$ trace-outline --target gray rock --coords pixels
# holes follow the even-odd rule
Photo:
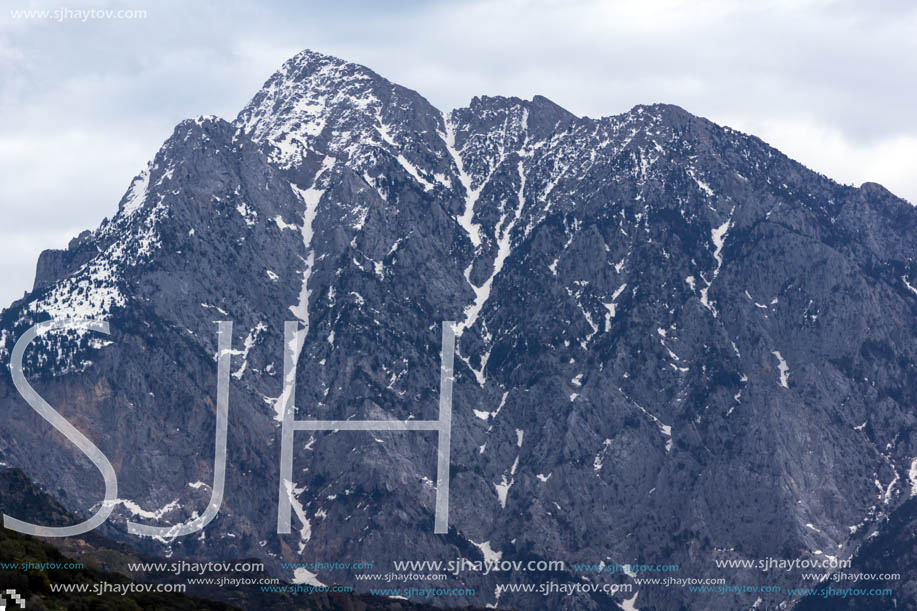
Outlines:
[[[680,564],[680,577],[761,577],[716,569],[714,559],[850,555],[872,528],[910,497],[909,467],[917,454],[915,349],[917,210],[878,185],[842,186],[807,169],[759,140],[668,105],[639,106],[619,116],[576,117],[545,98],[475,97],[469,107],[442,114],[419,95],[354,64],[306,50],[282,66],[232,124],[212,117],[182,122],[121,201],[118,214],[62,253],[43,254],[34,292],[0,314],[0,358],[6,364],[14,340],[36,321],[77,314],[111,321],[111,345],[86,334],[46,335],[28,353],[27,367],[40,393],[101,447],[119,472],[120,495],[151,511],[178,502],[158,523],[177,523],[204,509],[212,479],[217,320],[234,320],[226,500],[205,534],[171,542],[139,541],[150,552],[209,558],[260,556],[277,573],[282,561],[369,561],[391,573],[393,560],[481,559],[484,541],[505,560],[547,559],[579,564],[643,562]],[[275,535],[279,460],[277,401],[282,392],[283,322],[298,319],[309,327],[296,372],[298,419],[436,419],[441,320],[458,321],[453,423],[450,534],[433,535],[436,440],[434,433],[296,433],[295,485],[308,525],[294,517],[293,535]],[[0,385],[3,459],[23,469],[75,513],[87,513],[102,495],[102,481],[90,464],[25,404],[4,372]],[[562,609],[617,608],[608,596],[493,595],[498,583],[548,581],[542,573],[483,575],[465,573],[459,581],[480,594],[459,602]],[[638,608],[750,608],[756,595],[702,596],[683,588],[639,587]],[[339,571],[317,578],[375,586]],[[125,505],[109,529],[124,536]],[[766,594],[763,604],[771,608],[786,597]],[[558,580],[581,581],[570,569]]]

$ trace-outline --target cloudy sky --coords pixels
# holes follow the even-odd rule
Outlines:
[[[917,6],[909,1],[873,3],[818,0],[690,1],[506,0],[498,1],[384,0],[307,2],[166,1],[134,0],[123,2],[5,0],[0,21],[0,308],[30,288],[40,250],[64,247],[71,237],[111,215],[126,187],[181,119],[210,113],[231,119],[283,60],[306,47],[367,65],[391,80],[417,90],[442,110],[465,105],[474,94],[545,95],[578,115],[600,116],[620,113],[639,103],[670,102],[715,121],[759,136],[810,167],[844,183],[879,182],[913,203],[917,200]],[[45,19],[13,17],[12,10],[61,9],[146,10],[146,19]]]

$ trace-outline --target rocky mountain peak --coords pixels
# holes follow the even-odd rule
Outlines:
[[[442,130],[441,114],[416,92],[392,83],[363,66],[307,50],[288,61],[268,81],[236,119],[235,124],[240,131],[268,148],[272,162],[286,169],[300,167],[310,155],[330,156],[347,161],[359,172],[368,171],[376,162],[376,156],[383,153],[401,157],[410,172],[428,155],[443,156],[442,148],[435,135]]]
[[[844,187],[805,168],[759,140],[667,105],[650,105],[598,119],[577,117],[545,98],[480,97],[445,115],[416,93],[356,65],[306,50],[283,65],[232,124],[212,117],[183,121],[127,191],[114,218],[60,252],[43,255],[35,290],[0,315],[0,359],[34,321],[82,316],[112,320],[112,341],[35,342],[29,362],[48,396],[113,458],[123,486],[115,521],[133,517],[161,525],[182,522],[206,506],[214,425],[215,320],[234,320],[226,506],[204,536],[140,544],[179,556],[259,557],[276,568],[320,551],[327,558],[370,558],[380,565],[403,557],[540,558],[609,563],[665,557],[696,578],[716,576],[713,558],[813,557],[828,549],[847,554],[910,496],[915,476],[913,313],[917,303],[913,208],[878,186]],[[400,432],[297,433],[293,483],[294,533],[278,536],[264,509],[276,507],[284,323],[293,319],[306,331],[297,359],[296,418],[435,419],[441,321],[456,320],[450,535],[432,536],[434,444],[428,435]],[[99,501],[97,491],[77,484],[96,475],[47,436],[47,424],[21,402],[7,374],[0,378],[1,457],[52,488],[72,491],[61,500],[77,514]],[[686,589],[640,590],[640,608],[749,608],[756,602],[743,594],[696,601]],[[467,577],[481,595],[470,602],[520,607],[597,608],[590,597],[494,599],[495,575]]]

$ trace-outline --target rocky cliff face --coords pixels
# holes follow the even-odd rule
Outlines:
[[[111,337],[84,332],[46,334],[29,349],[26,368],[37,390],[104,451],[120,476],[116,527],[128,518],[160,525],[182,522],[205,509],[212,484],[217,320],[234,321],[226,497],[218,518],[201,534],[174,540],[141,540],[152,551],[209,558],[258,555],[279,570],[281,561],[371,562],[390,573],[392,560],[543,559],[588,564],[630,562],[680,564],[680,577],[760,578],[715,568],[715,559],[845,557],[916,489],[917,210],[878,185],[842,186],[791,160],[759,140],[666,105],[638,106],[625,114],[595,119],[576,117],[545,98],[474,98],[469,106],[444,115],[419,95],[354,64],[307,51],[285,63],[232,124],[214,117],[184,121],[126,192],[115,216],[62,252],[43,256],[35,291],[0,314],[0,357],[6,365],[15,340],[33,323],[51,318],[90,317],[110,321]],[[433,535],[436,434],[420,432],[298,432],[295,439],[293,535],[275,534],[284,324],[296,319],[309,332],[297,357],[297,419],[436,419],[441,321],[456,320],[450,533]],[[0,389],[2,459],[26,470],[72,511],[87,513],[102,499],[103,482],[91,465],[18,397],[5,366]],[[623,597],[496,595],[498,583],[543,581],[541,574],[465,574],[453,583],[477,588],[475,598],[439,602],[579,609],[615,608]],[[756,595],[704,596],[678,588],[636,587],[638,609],[751,607]],[[299,578],[350,582],[345,571]],[[785,595],[764,595],[758,609],[786,600]],[[629,576],[592,577],[593,581],[633,582]]]

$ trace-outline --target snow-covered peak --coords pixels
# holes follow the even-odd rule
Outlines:
[[[118,206],[118,212],[110,219],[104,220],[98,228],[73,242],[61,256],[67,263],[43,290],[32,293],[21,312],[21,321],[28,317],[40,320],[49,316],[56,319],[77,318],[109,319],[114,309],[125,306],[128,300],[123,291],[124,280],[134,268],[154,259],[162,246],[163,224],[176,213],[176,207],[188,208],[196,193],[187,183],[197,184],[193,176],[207,166],[209,158],[234,155],[232,139],[235,129],[225,120],[212,116],[201,116],[180,122],[154,157],[130,183]],[[215,180],[204,185],[203,190],[214,189],[217,184]]]
[[[267,140],[278,141],[284,128],[294,137],[317,138],[325,128],[327,107],[337,105],[348,107],[353,110],[364,110],[370,105],[379,101],[373,91],[373,82],[381,78],[364,67],[346,62],[340,59],[306,50],[285,62],[278,71],[273,74],[236,120],[237,127],[257,141]]]
[[[311,154],[327,155],[349,162],[352,168],[361,173],[373,164],[379,148],[401,159],[402,165],[426,187],[433,183],[433,172],[413,171],[424,164],[422,158],[437,146],[418,134],[418,127],[432,135],[442,130],[439,112],[417,93],[392,83],[363,66],[307,50],[290,59],[272,76],[235,121],[236,127],[255,141],[269,145],[271,161],[280,167],[289,168],[298,166]],[[445,157],[444,150],[433,152],[436,158]]]

